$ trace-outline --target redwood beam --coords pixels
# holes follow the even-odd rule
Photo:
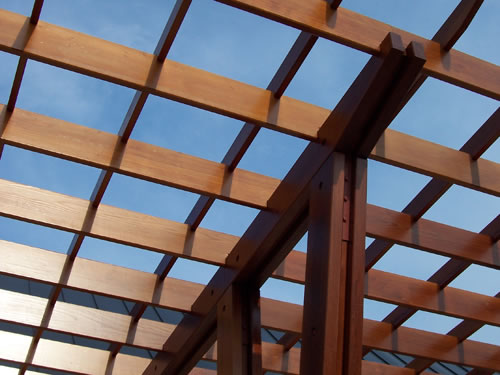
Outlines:
[[[27,62],[27,57],[23,56],[19,57],[18,65],[16,71],[9,98],[7,105],[7,110],[11,112],[14,110],[20,89],[21,84]]]
[[[233,284],[226,292],[217,305],[217,373],[220,375],[262,375],[262,349],[260,315],[260,296],[258,287],[246,284]]]
[[[304,304],[303,333],[301,359],[301,374],[361,375],[364,280],[364,246],[366,226],[366,160],[335,152],[330,159],[325,163],[311,184],[310,211]]]
[[[30,23],[33,23],[31,24],[36,25],[38,22],[41,14],[42,6],[43,6],[44,0],[35,0],[30,18]]]
[[[462,0],[434,36],[432,40],[440,43],[442,49],[446,51],[450,50],[466,30],[469,25],[482,4],[484,0]]]

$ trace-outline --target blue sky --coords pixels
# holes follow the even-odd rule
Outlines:
[[[170,52],[168,58],[254,85],[265,88],[298,35],[298,30],[246,13],[211,0],[194,0]],[[24,109],[110,132],[117,132],[134,94],[133,90],[29,60],[17,104]],[[40,19],[151,53],[155,47],[173,4],[171,0],[130,1],[124,0],[46,0]],[[498,107],[497,101],[434,79],[429,78],[390,127],[458,150]],[[150,95],[131,138],[219,162],[242,126],[242,122]],[[368,55],[325,40],[319,40],[285,93],[289,96],[332,109],[368,60]],[[96,169],[6,146],[0,162],[0,178],[88,199],[100,172]],[[183,222],[197,199],[197,195],[115,174],[103,199],[103,203]],[[381,1],[345,0],[343,6],[430,39],[457,4],[458,0]],[[500,212],[500,199],[465,188],[453,186],[423,217],[478,232]],[[263,129],[241,162],[239,167],[282,179],[305,147],[306,141]],[[376,162],[369,161],[368,202],[400,211],[430,178]],[[498,46],[500,1],[486,0],[468,29],[455,48],[500,65],[500,50]],[[152,272],[161,258],[159,254],[93,239],[86,238],[80,251],[81,256]],[[447,258],[395,245],[375,267],[424,280],[446,262]],[[65,252],[72,238],[71,234],[0,217],[0,238],[57,251]],[[218,200],[202,223],[203,227],[240,236],[256,215],[256,210]],[[451,285],[493,296],[500,288],[500,272],[473,265]],[[180,260],[172,271],[171,276],[207,283],[214,271],[215,267]],[[445,333],[459,320],[421,312],[404,325]],[[302,303],[302,287],[272,280],[261,290],[264,296]],[[0,51],[0,102],[7,102],[18,58]],[[31,12],[33,0],[0,0],[0,7],[27,15]],[[391,309],[390,305],[369,301],[366,305],[365,317],[381,320]],[[477,340],[499,344],[500,328],[486,327],[472,337]],[[482,157],[500,163],[500,144],[498,140]],[[296,248],[302,250],[306,248],[304,239]]]

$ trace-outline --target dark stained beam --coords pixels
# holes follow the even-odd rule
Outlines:
[[[449,51],[467,28],[483,2],[483,0],[461,0],[461,1],[434,36],[432,40],[440,44],[442,49],[445,51]],[[421,86],[426,81],[427,75],[421,74],[415,81],[400,105],[404,106]]]
[[[217,374],[222,375],[262,375],[262,346],[259,302],[260,298],[259,288],[248,284],[233,284],[226,292],[218,303],[217,310]]]
[[[483,0],[462,0],[434,36],[432,40],[440,43],[443,50],[448,51],[451,49],[465,31],[473,19],[483,2]]]
[[[34,24],[35,26],[38,22],[41,14],[42,7],[44,2],[44,0],[35,0],[30,18],[30,23]]]
[[[340,5],[342,1],[343,0],[327,0],[327,2],[332,10],[336,10]]]
[[[7,110],[11,112],[14,110],[20,89],[25,69],[27,62],[27,58],[23,56],[20,56],[18,63],[9,98],[7,106]]]
[[[166,342],[164,348],[175,355],[169,357],[159,352],[143,374],[187,374],[201,356],[199,348],[205,345],[207,338],[212,337],[216,327],[216,307],[219,300],[233,283],[243,283],[251,281],[261,286],[286,256],[305,231],[308,213],[309,183],[323,164],[337,147],[344,135],[357,129],[358,123],[362,118],[365,122],[372,120],[379,110],[378,104],[382,104],[395,84],[394,80],[403,69],[403,56],[405,52],[395,35],[389,34],[383,42],[385,54],[371,58],[361,73],[352,85],[319,131],[329,143],[324,145],[312,143],[308,146],[268,201],[269,212],[260,212],[225,260],[227,266],[219,269],[192,306],[194,313],[203,318],[193,323],[192,319],[183,319]],[[356,152],[358,145],[354,143],[348,152]],[[358,104],[368,104],[367,108]],[[347,121],[345,113],[349,113]],[[391,102],[390,105],[400,104]]]
[[[309,205],[309,223],[302,337],[301,364],[301,374],[361,375],[364,280],[364,246],[366,227],[366,182],[367,160],[338,153],[334,153],[321,169],[311,184],[311,197]]]

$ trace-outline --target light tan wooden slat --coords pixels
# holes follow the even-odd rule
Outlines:
[[[392,130],[382,135],[369,157],[375,160],[452,182],[500,197],[500,164],[484,159],[472,160],[469,153],[459,151],[396,131]]]
[[[61,285],[71,288],[118,298],[131,300],[190,313],[192,304],[203,289],[203,285],[175,279],[169,277],[155,288],[157,276],[152,274],[89,260],[77,257],[67,281],[60,281],[60,275],[66,255],[0,240],[0,273],[46,283]],[[499,316],[498,299],[448,287],[438,293],[436,284],[386,273],[372,269],[367,276],[365,295],[369,298],[416,307],[434,312],[439,312],[458,317],[468,317],[494,325],[499,325]],[[300,334],[302,306],[261,298],[262,326]],[[37,321],[30,318],[24,323],[36,325]],[[21,310],[19,318],[32,313]]]
[[[371,269],[366,275],[365,286],[365,296],[368,298],[399,305],[409,306],[436,313],[442,313],[454,317],[479,321],[491,325],[500,326],[500,299],[471,292],[451,287],[439,288],[438,284]]]
[[[416,307],[429,311],[441,313],[463,318],[471,318],[493,325],[499,325],[498,299],[448,287],[440,292],[436,284],[372,270],[368,273],[366,297],[393,303]],[[166,307],[189,311],[194,300],[202,290],[202,285],[187,282],[169,278],[162,284],[162,289],[155,292],[156,275],[140,272],[78,258],[77,257],[66,285],[77,288],[141,302],[162,304]],[[46,252],[40,255],[40,250],[6,241],[0,241],[0,251],[4,260],[1,271],[24,277],[29,277],[51,283],[58,283],[66,256],[61,254]],[[294,250],[277,272],[284,278],[300,283],[304,283],[305,254]],[[480,246],[472,247],[472,250],[480,252],[492,246],[488,237],[467,232],[468,238],[459,229],[458,234],[453,234],[447,238],[457,240],[448,246],[456,248],[462,244],[478,242]],[[121,280],[134,280],[134,283],[125,287]],[[411,291],[418,292],[420,297],[412,297]],[[467,297],[461,304],[462,297]]]
[[[125,355],[120,353],[113,359],[109,354],[109,352],[101,350],[54,341],[44,339],[40,339],[32,364],[36,366],[52,369],[95,375],[105,374],[136,375],[142,372],[149,362],[149,359]],[[31,337],[7,332],[0,331],[0,343],[5,343],[0,345],[0,358],[9,361],[23,363],[25,359],[21,352],[31,344]],[[110,371],[106,373],[106,368],[109,360],[113,360],[110,364]]]
[[[5,127],[1,139],[7,144],[51,155],[124,174],[214,197],[262,209],[266,208],[268,200],[278,184],[279,180],[243,170],[236,169],[230,174],[225,165],[141,142],[132,139],[124,145],[119,136],[26,111],[18,109],[12,114],[5,112],[5,106],[0,105],[0,127]]]
[[[422,219],[414,222],[410,215],[368,204],[367,211],[367,235],[377,238],[386,239],[399,244],[450,257],[458,257],[479,264],[500,270],[500,259],[498,247],[494,244],[489,236],[475,233],[428,220]]]
[[[106,205],[100,205],[97,209],[89,208],[89,201],[28,186],[0,179],[0,215],[87,235],[98,238],[219,265],[225,264],[226,256],[237,241],[238,237],[200,228],[194,233],[184,224]],[[500,260],[496,246],[492,244],[489,236],[474,233],[423,219],[414,223],[409,215],[371,205],[367,205],[367,234],[373,237],[386,239],[408,246],[443,255],[462,258],[478,264],[499,269]]]
[[[128,175],[257,208],[266,209],[267,201],[279,184],[279,180],[270,177],[239,169],[228,173],[224,164],[206,160],[137,141],[131,140],[125,145],[119,141],[118,136],[34,113],[17,108],[12,114],[5,111],[5,106],[0,104],[0,126],[6,127],[0,139],[7,144]],[[440,178],[472,189],[500,196],[500,164],[483,159],[471,160],[468,154],[389,129],[388,128],[371,154],[370,158],[430,176]]]
[[[155,350],[161,350],[164,342],[175,326],[170,324],[158,322],[146,319],[140,319],[135,326],[133,322],[133,317],[130,316],[58,301],[55,305],[47,329],[111,342],[116,342],[132,346]],[[47,299],[15,292],[0,290],[0,303],[2,307],[0,311],[0,320],[12,323],[40,327],[47,303]]]
[[[216,232],[201,228],[194,232],[190,231],[188,225],[106,205],[101,205],[96,209],[90,207],[89,201],[47,191],[7,181],[0,180],[0,211],[2,215],[45,225],[56,228],[138,247],[220,265],[224,263],[227,254],[237,240],[235,236],[221,235]]]
[[[19,371],[20,370],[12,367],[2,366],[0,366],[0,373],[3,375],[18,375]],[[49,375],[48,373],[36,371],[26,371],[25,374],[28,375]]]
[[[95,375],[130,374],[138,374],[141,368],[147,364],[148,359],[121,354],[118,354],[110,366],[110,372],[105,372],[110,352],[43,339],[41,339],[38,350],[33,361],[34,366],[41,366],[52,369],[69,371]],[[266,370],[293,375],[299,375],[300,350],[294,348],[285,353],[280,345],[263,343],[263,365]],[[20,363],[24,360],[19,354],[19,347],[14,347],[8,343],[29,345],[31,337],[0,331],[0,337],[6,345],[0,344],[0,358],[10,361]],[[413,370],[375,363],[363,360],[363,374],[370,375],[415,375]],[[198,368],[191,370],[190,375],[215,375],[215,371]],[[212,361],[216,360],[216,351],[212,349],[206,354],[205,359]],[[28,375],[35,375],[41,373],[35,372]]]
[[[140,302],[182,311],[190,311],[192,304],[203,288],[203,285],[189,282],[168,277],[157,289],[157,275],[76,257],[68,279],[61,278],[61,274],[67,255],[39,249],[6,241],[0,239],[0,251],[2,262],[0,262],[0,273],[11,275],[55,285],[62,285],[70,288],[117,298]]]
[[[384,350],[393,351],[414,356],[429,358],[439,361],[447,362],[474,367],[487,368],[498,371],[500,370],[500,346],[492,345],[470,340],[466,340],[458,344],[458,338],[449,335],[445,335],[404,327],[400,327],[395,330],[391,324],[373,321],[365,319],[363,327],[363,344],[369,347]]]
[[[26,22],[27,17],[0,9],[0,50],[28,57],[32,59],[136,89],[218,113],[309,139],[315,138],[318,129],[328,115],[329,111],[316,106],[286,97],[276,100],[271,91],[262,89],[169,60],[161,64],[153,55],[40,21],[36,27],[31,26]]]
[[[321,0],[313,0],[309,1],[295,0],[280,2],[272,0],[219,0],[219,1],[306,31],[371,54],[378,54],[380,50],[380,44],[390,30],[402,36],[405,46],[412,40],[421,43],[424,47],[427,60],[424,66],[424,73],[445,81],[500,100],[500,67],[456,50],[444,52],[438,43],[407,32],[371,18],[367,17],[344,8],[338,8],[335,12],[329,9],[328,4]]]

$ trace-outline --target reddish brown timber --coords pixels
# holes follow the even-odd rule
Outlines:
[[[22,80],[27,62],[27,58],[23,56],[19,57],[18,65],[16,71],[9,98],[7,106],[7,110],[11,112],[14,110],[18,96],[22,81]]]
[[[30,18],[30,23],[34,24],[35,26],[38,22],[41,14],[42,7],[44,2],[44,0],[35,0]]]
[[[262,351],[261,328],[260,296],[259,289],[251,285],[233,284],[219,302],[217,308],[217,372],[221,375],[231,375],[235,374],[246,375],[262,375]]]
[[[449,51],[460,37],[466,30],[469,25],[482,4],[484,0],[462,0],[434,36],[432,40],[438,42],[444,51]]]
[[[364,255],[366,200],[366,159],[354,158],[335,152],[325,163],[311,183],[311,196],[309,206],[309,221],[304,308],[301,370],[301,374],[334,374],[361,375],[364,280]]]
[[[111,176],[110,172],[116,172],[130,176],[206,195],[212,196],[262,209],[267,208],[267,202],[280,180],[239,169],[228,174],[225,165],[130,139],[125,145],[118,135],[108,133],[25,111],[18,109],[10,115],[5,111],[0,112],[0,122],[5,128],[0,139],[7,144],[85,164],[107,170],[101,174],[99,183],[92,197],[93,206],[97,207],[103,192],[102,188]],[[0,110],[4,108],[0,104]]]

